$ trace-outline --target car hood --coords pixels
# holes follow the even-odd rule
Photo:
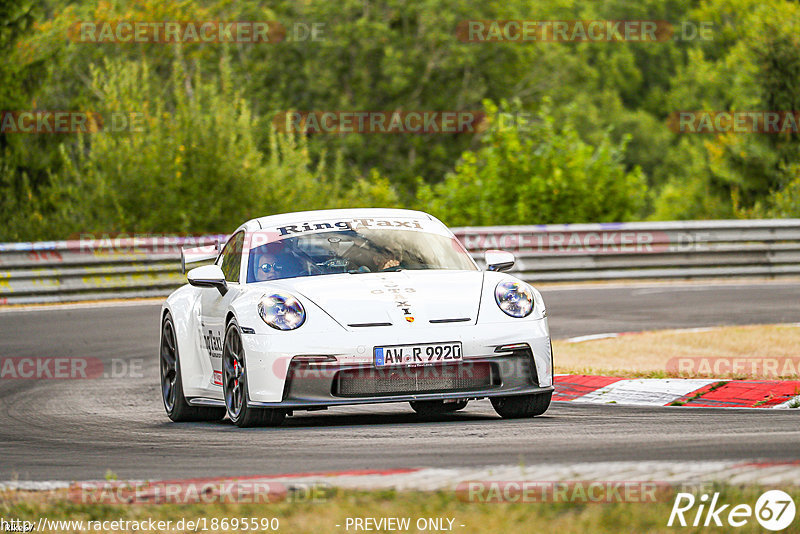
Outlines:
[[[484,274],[480,271],[426,270],[318,276],[282,280],[286,288],[312,301],[326,312],[343,326],[348,329],[382,325],[420,325],[456,323],[467,324],[476,323]]]

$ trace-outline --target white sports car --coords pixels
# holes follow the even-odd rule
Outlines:
[[[408,401],[416,412],[427,416],[464,409],[468,401],[489,397],[498,415],[507,418],[536,416],[548,410],[553,389],[552,352],[544,303],[538,291],[505,271],[514,265],[514,255],[500,251],[486,251],[486,271],[482,271],[449,229],[436,218],[419,211],[380,209],[314,211],[276,215],[250,220],[238,228],[223,247],[185,249],[181,264],[214,259],[213,264],[196,267],[188,273],[188,283],[168,296],[161,313],[160,369],[162,397],[168,417],[174,421],[220,420],[226,415],[238,426],[277,425],[296,410],[314,410],[341,405]]]

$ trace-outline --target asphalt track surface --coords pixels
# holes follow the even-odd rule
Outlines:
[[[116,361],[118,370],[142,364],[141,376],[87,380],[0,380],[0,480],[75,480],[103,478],[109,469],[122,478],[151,479],[411,467],[454,467],[555,462],[657,460],[797,460],[797,445],[800,441],[800,412],[793,410],[726,410],[635,407],[554,403],[545,416],[529,420],[500,420],[487,401],[472,402],[465,411],[435,420],[421,421],[406,404],[376,405],[297,414],[279,428],[239,429],[226,421],[218,423],[173,424],[165,417],[158,386],[158,304],[149,303],[128,306],[55,309],[0,313],[0,357],[84,356]],[[800,283],[690,284],[543,289],[553,336],[559,338],[596,333],[735,324],[800,322]]]

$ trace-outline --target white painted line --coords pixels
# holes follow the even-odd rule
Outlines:
[[[588,341],[618,337],[621,334],[617,333],[602,333],[600,334],[596,334],[580,336],[569,338],[565,341],[568,343],[578,343]]]
[[[79,309],[129,307],[155,305],[160,304],[166,300],[166,297],[146,297],[139,299],[134,299],[122,301],[105,301],[101,300],[97,301],[73,303],[62,303],[23,305],[10,305],[0,306],[0,313],[21,313],[26,312],[49,311],[74,310]]]
[[[47,491],[70,488],[71,482],[50,480],[52,481],[4,481],[0,482],[0,491],[14,490],[31,491]]]
[[[716,327],[698,327],[690,328],[676,329],[670,330],[667,332],[686,333],[699,333],[713,331],[722,328],[720,325]]]
[[[671,280],[640,282],[615,282],[592,281],[572,283],[568,282],[531,282],[535,287],[540,288],[545,292],[566,291],[608,290],[623,289],[655,289],[667,292],[674,290],[678,291],[688,287],[698,287],[714,289],[720,286],[743,287],[754,287],[766,285],[796,287],[797,277],[789,277],[778,279],[766,278],[762,279],[756,278],[744,278],[724,280]]]
[[[589,341],[613,338],[625,335],[652,333],[656,332],[661,333],[699,333],[712,331],[723,327],[700,327],[677,329],[671,329],[644,331],[630,331],[614,333],[604,333],[579,336],[566,339],[566,343],[579,343]]]

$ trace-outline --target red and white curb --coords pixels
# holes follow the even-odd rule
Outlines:
[[[433,468],[331,472],[153,481],[148,483],[166,485],[199,486],[228,483],[247,485],[252,488],[257,484],[274,491],[277,487],[290,491],[294,487],[324,486],[355,490],[440,491],[454,490],[462,483],[476,481],[554,482],[587,481],[624,481],[657,482],[678,486],[718,483],[787,486],[800,486],[800,461],[788,462],[692,461],[645,461],[641,462],[612,462],[556,463],[530,466],[508,465],[461,468]],[[37,482],[25,481],[0,482],[0,490],[44,491],[62,489],[72,489],[89,486],[101,488],[105,485],[116,486],[121,482],[92,481],[84,482],[50,481]],[[142,481],[128,481],[124,484],[142,483]]]
[[[556,375],[553,401],[571,401],[579,403],[610,404],[649,406],[675,406],[733,408],[800,408],[800,380],[739,380],[705,379],[632,379],[617,377],[585,375]]]

